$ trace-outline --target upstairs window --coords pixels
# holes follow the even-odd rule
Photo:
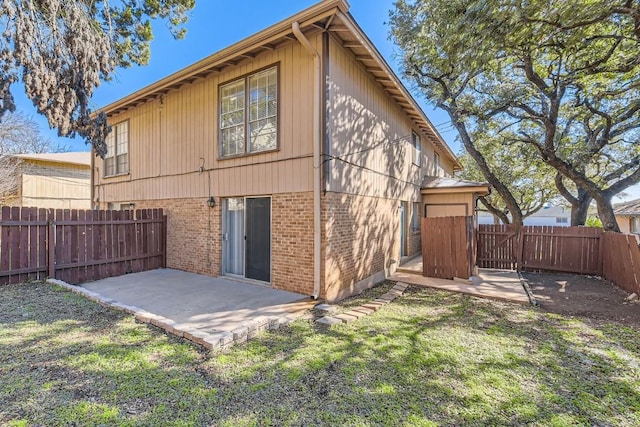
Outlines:
[[[434,167],[435,175],[438,176],[442,176],[442,171],[440,161],[440,157],[438,153],[436,152],[434,152]]]
[[[412,162],[413,164],[419,166],[421,165],[421,142],[420,137],[417,133],[412,131],[412,147],[413,145]]]
[[[129,130],[128,121],[125,121],[112,126],[112,130],[106,139],[107,153],[104,159],[104,176],[110,176],[128,173],[129,171],[128,145],[129,141]]]
[[[568,217],[556,217],[556,223],[559,224],[568,224]]]
[[[630,232],[636,234],[640,234],[640,217],[631,217],[630,220]]]
[[[273,150],[277,149],[278,105],[278,68],[275,66],[221,86],[220,91],[220,153],[221,157],[236,156]]]

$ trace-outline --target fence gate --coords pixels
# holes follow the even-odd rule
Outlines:
[[[478,230],[478,267],[485,268],[505,269],[523,271],[551,271],[581,274],[602,275],[602,252],[600,240],[602,235],[602,229],[587,227],[530,226],[523,226],[517,231],[513,225],[479,225]]]
[[[421,225],[423,268],[423,276],[428,277],[451,279],[455,277],[468,278],[474,274],[476,254],[476,241],[473,217],[458,216],[460,217],[447,217],[423,218]]]
[[[517,268],[518,257],[517,254],[517,236],[514,225],[479,225],[478,230],[478,246],[477,263],[479,267],[483,268],[513,270]]]

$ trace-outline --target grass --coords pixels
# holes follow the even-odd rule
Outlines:
[[[95,304],[53,286],[38,284],[0,286],[0,424],[9,426],[56,425],[188,426],[329,425],[366,426],[506,425],[583,426],[602,425],[627,426],[640,425],[640,332],[637,328],[547,314],[533,308],[479,300],[455,294],[412,288],[405,295],[374,314],[351,324],[324,330],[306,319],[294,322],[290,328],[262,334],[258,339],[223,354],[209,354],[198,347],[169,336],[122,313]],[[381,291],[375,288],[364,300]]]

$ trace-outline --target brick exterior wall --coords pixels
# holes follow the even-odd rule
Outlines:
[[[324,226],[323,231],[323,273],[324,283],[322,297],[331,301],[359,291],[356,284],[378,273],[393,271],[398,266],[400,250],[400,217],[398,209],[401,202],[397,200],[328,192],[323,199],[322,217]],[[411,256],[420,250],[420,233],[413,234],[408,223],[407,237],[408,255]]]
[[[206,275],[221,276],[222,246],[222,201],[217,197],[215,209],[208,207],[206,197],[197,199],[169,199],[132,201],[136,209],[163,208],[167,218],[167,267]],[[311,296],[313,289],[313,192],[277,194],[272,196],[272,287]]]
[[[167,267],[202,274],[217,276],[221,274],[222,249],[221,244],[221,201],[216,198],[216,207],[210,208],[205,197],[196,199],[169,199],[133,201],[136,209],[163,208],[167,218]]]
[[[303,193],[276,194],[272,196],[272,287],[311,296],[313,289],[313,191]]]
[[[329,192],[323,197],[322,204],[323,233],[322,238],[322,254],[323,260],[321,298],[332,300],[357,292],[356,284],[380,272],[387,274],[398,266],[400,251],[400,217],[398,211],[400,202],[396,200]],[[215,208],[208,208],[205,198],[193,199],[172,199],[133,201],[136,209],[163,208],[168,218],[167,253],[167,267],[214,276],[221,276],[222,244],[222,201],[217,197]],[[306,295],[313,294],[313,192],[277,194],[272,196],[272,287]],[[420,251],[420,234],[412,232],[408,223],[407,237],[407,248],[409,257]]]

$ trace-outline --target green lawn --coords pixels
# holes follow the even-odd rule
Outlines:
[[[226,426],[281,425],[422,426],[449,425],[610,425],[627,426],[640,425],[640,331],[635,328],[547,314],[533,308],[479,300],[459,295],[414,288],[373,315],[332,329],[317,328],[310,320],[297,320],[290,328],[262,334],[258,339],[223,354],[209,354],[195,345],[170,337],[148,325],[136,323],[131,316],[103,307],[56,287],[40,284],[0,286],[0,425],[79,425],[215,425]]]

